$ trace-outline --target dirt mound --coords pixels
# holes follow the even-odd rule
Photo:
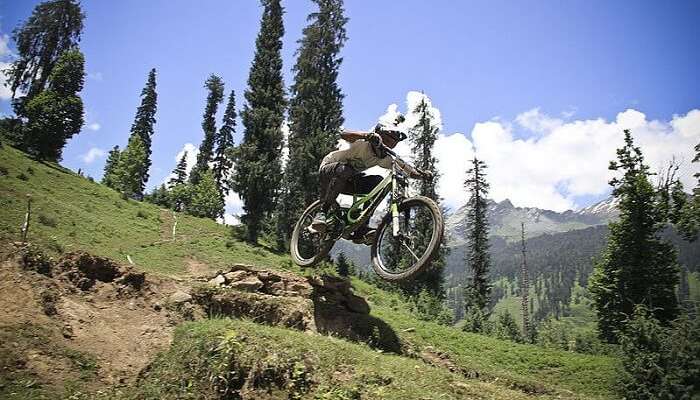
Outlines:
[[[108,259],[84,253],[70,253],[58,260],[47,258],[31,247],[19,247],[15,257],[0,264],[0,338],[0,352],[6,356],[0,358],[0,363],[13,366],[0,371],[0,381],[13,382],[22,377],[29,382],[36,382],[37,387],[64,388],[67,382],[77,382],[89,389],[110,385],[131,382],[142,368],[160,351],[169,345],[172,328],[180,319],[178,315],[162,308],[165,296],[160,293],[173,291],[174,287],[170,282],[146,278],[146,274],[135,272],[130,266],[121,266]]]
[[[370,307],[364,299],[352,293],[350,283],[347,279],[327,275],[306,277],[275,271],[260,271],[246,265],[235,265],[226,271],[221,271],[209,277],[206,283],[194,287],[191,294],[193,303],[201,306],[207,316],[221,316],[244,317],[257,322],[324,334],[330,334],[356,341],[366,342],[376,348],[399,353],[401,348],[397,335],[384,322],[369,315]]]

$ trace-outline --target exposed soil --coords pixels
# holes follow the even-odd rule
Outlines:
[[[21,257],[4,261],[0,266],[0,331],[7,341],[0,341],[0,351],[10,355],[5,361],[16,365],[4,367],[0,374],[11,382],[14,375],[32,376],[42,385],[59,387],[66,381],[79,380],[91,387],[131,382],[156,353],[169,345],[173,327],[180,318],[162,307],[163,297],[161,293],[175,289],[172,283],[146,278],[143,273],[137,273],[127,267],[120,266],[107,259],[83,253],[67,255],[42,273],[32,271],[33,267],[22,262]],[[76,375],[82,369],[86,373]]]

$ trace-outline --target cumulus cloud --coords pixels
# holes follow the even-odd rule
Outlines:
[[[94,131],[97,131],[101,129],[101,125],[99,123],[95,122],[94,122],[87,125],[87,129]]]
[[[581,197],[606,195],[610,190],[608,182],[614,174],[606,168],[616,155],[615,150],[623,145],[623,129],[631,129],[636,143],[642,149],[646,162],[653,171],[660,171],[674,156],[681,162],[680,179],[687,188],[695,187],[693,175],[698,169],[691,161],[694,155],[693,147],[700,141],[700,110],[691,110],[687,114],[674,116],[671,121],[648,120],[643,112],[632,109],[621,111],[612,122],[601,118],[585,120],[564,120],[550,116],[536,108],[521,113],[512,121],[497,119],[475,123],[468,137],[461,133],[440,133],[435,145],[435,152],[441,177],[438,183],[438,190],[446,206],[453,208],[463,205],[468,197],[463,185],[470,160],[476,155],[488,164],[487,178],[491,185],[490,196],[498,202],[508,198],[517,206],[536,207],[560,211],[588,206],[577,202]],[[409,92],[406,99],[406,109],[411,111],[424,95],[418,92]],[[393,103],[379,119],[391,120],[399,111],[399,106]],[[411,156],[408,143],[403,142],[396,148],[403,157]],[[407,127],[415,124],[414,116],[407,113]],[[439,111],[431,104],[434,114],[440,116]],[[436,124],[442,127],[442,119],[437,119]]]
[[[0,100],[7,100],[11,98],[12,92],[9,87],[5,86],[5,85],[9,78],[5,70],[10,67],[11,63],[0,62]]]
[[[80,157],[85,164],[90,164],[96,160],[97,159],[102,157],[106,155],[105,151],[99,148],[95,147],[89,149],[86,153],[80,156]]]

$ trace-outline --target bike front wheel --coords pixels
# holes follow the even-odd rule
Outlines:
[[[327,231],[322,233],[314,232],[309,228],[314,218],[323,215],[322,210],[322,202],[318,200],[308,206],[303,213],[296,224],[292,234],[290,246],[291,257],[296,264],[303,267],[307,267],[315,265],[326,257],[330,251],[335,241],[330,232],[334,226],[328,226]]]
[[[383,279],[394,282],[410,279],[427,269],[438,250],[444,234],[444,223],[441,212],[437,204],[429,198],[422,196],[417,196],[405,200],[398,205],[399,219],[399,236],[393,236],[393,225],[391,212],[387,213],[378,227],[374,242],[371,249],[374,270]]]

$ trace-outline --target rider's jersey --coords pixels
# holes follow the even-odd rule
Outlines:
[[[324,157],[321,163],[320,168],[331,163],[339,162],[348,164],[359,173],[372,167],[377,166],[387,169],[391,169],[392,160],[390,156],[378,157],[371,143],[365,140],[357,140],[349,144],[349,148],[341,150],[337,150],[330,153]],[[413,168],[397,159],[397,163],[399,167],[407,171],[413,171]]]

